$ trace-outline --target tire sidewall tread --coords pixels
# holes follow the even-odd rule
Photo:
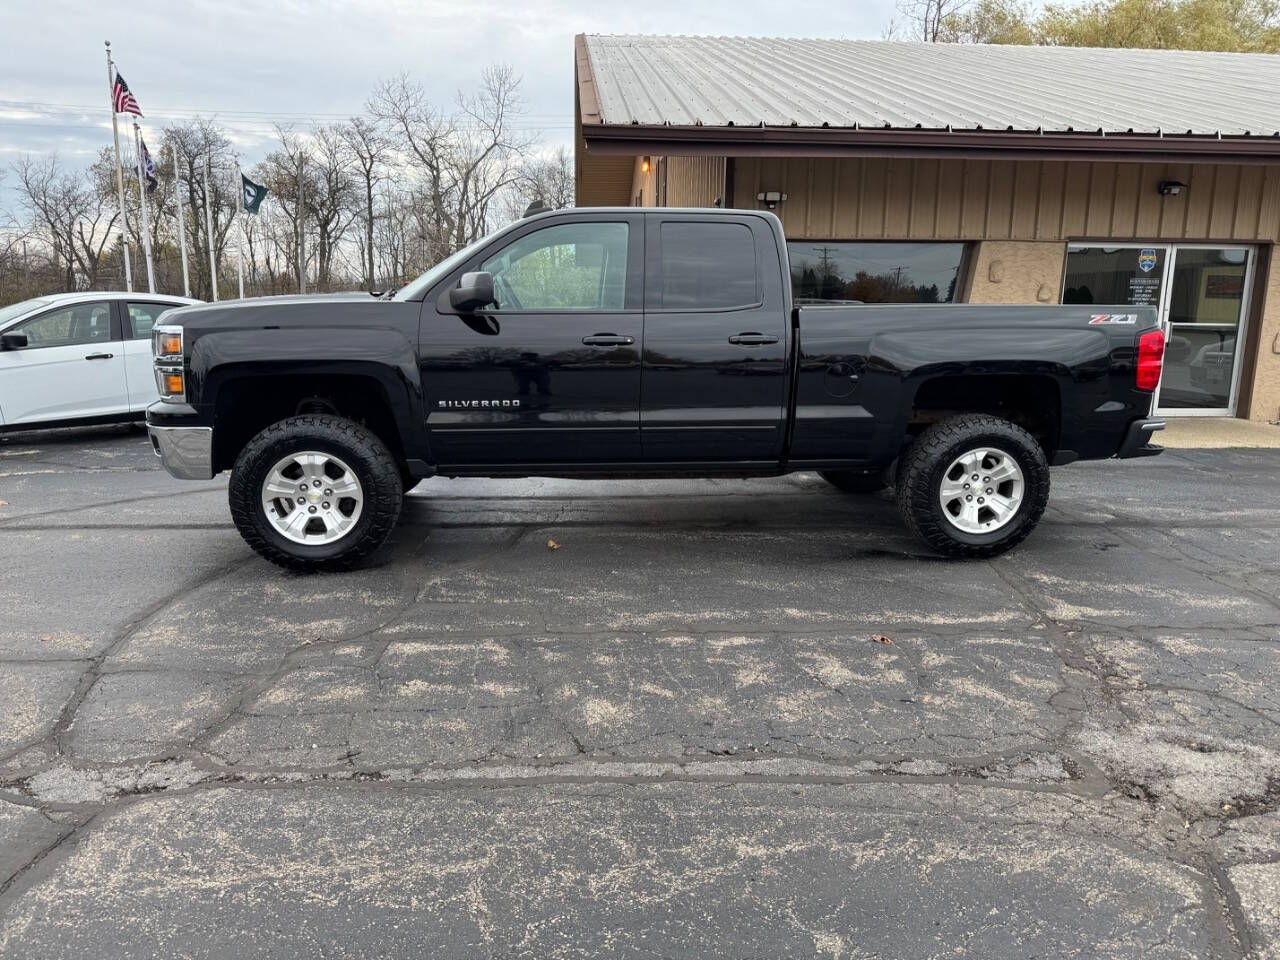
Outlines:
[[[919,435],[902,458],[897,486],[897,506],[908,528],[932,547],[949,556],[965,558],[988,558],[1006,552],[1026,539],[1038,523],[1047,505],[1050,486],[1049,466],[1043,450],[1032,435],[1017,425],[995,416],[974,414],[952,417],[931,426]],[[1002,528],[989,534],[967,534],[957,529],[945,517],[937,495],[941,474],[962,452],[983,445],[998,447],[1014,457],[1023,472],[1025,487],[1023,500],[1014,518]]]
[[[334,415],[309,414],[286,418],[263,429],[247,443],[235,460],[228,488],[228,501],[235,526],[252,549],[275,564],[298,571],[345,570],[357,565],[380,547],[390,535],[398,519],[403,501],[402,469],[381,439],[361,424]],[[357,473],[366,497],[361,518],[347,535],[330,544],[310,546],[289,541],[272,528],[261,507],[260,493],[263,476],[277,461],[291,453],[307,448],[318,449],[339,456]]]

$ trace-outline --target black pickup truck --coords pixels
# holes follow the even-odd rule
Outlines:
[[[389,537],[408,487],[428,476],[764,476],[813,469],[842,491],[861,494],[892,485],[905,522],[932,547],[949,555],[987,558],[1022,542],[1040,519],[1049,495],[1049,466],[1080,460],[1158,454],[1149,439],[1164,423],[1149,417],[1165,344],[1154,309],[1128,306],[796,305],[780,221],[766,211],[597,208],[558,211],[528,217],[456,253],[393,294],[253,299],[182,308],[166,314],[154,334],[156,376],[162,398],[147,411],[151,442],[171,475],[200,480],[230,469],[229,503],[237,527],[251,547],[275,563],[304,569],[348,567]]]

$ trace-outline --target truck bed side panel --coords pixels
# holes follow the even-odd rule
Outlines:
[[[1132,389],[1134,351],[1137,334],[1156,325],[1154,310],[1130,307],[1044,307],[937,305],[871,306],[806,307],[799,310],[799,355],[795,428],[790,456],[792,464],[838,462],[876,466],[892,461],[905,441],[920,388],[936,378],[994,377],[1030,379],[1034,391],[1055,391],[1060,413],[1054,448],[1087,458],[1114,455],[1131,420],[1148,414],[1152,395]],[[1103,313],[1135,317],[1131,322],[1094,323]]]

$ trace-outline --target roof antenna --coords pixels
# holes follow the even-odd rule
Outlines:
[[[529,204],[525,210],[522,216],[527,217],[550,210],[551,208],[546,204],[542,198],[538,198]]]

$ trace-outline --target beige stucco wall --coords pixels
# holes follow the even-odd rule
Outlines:
[[[1261,326],[1249,408],[1245,413],[1253,420],[1280,420],[1280,270],[1273,266],[1267,281],[1265,303],[1261,319]]]
[[[1015,241],[988,241],[979,242],[971,255],[970,284],[966,299],[974,303],[1057,303],[1060,296],[1065,247],[1061,242]]]

